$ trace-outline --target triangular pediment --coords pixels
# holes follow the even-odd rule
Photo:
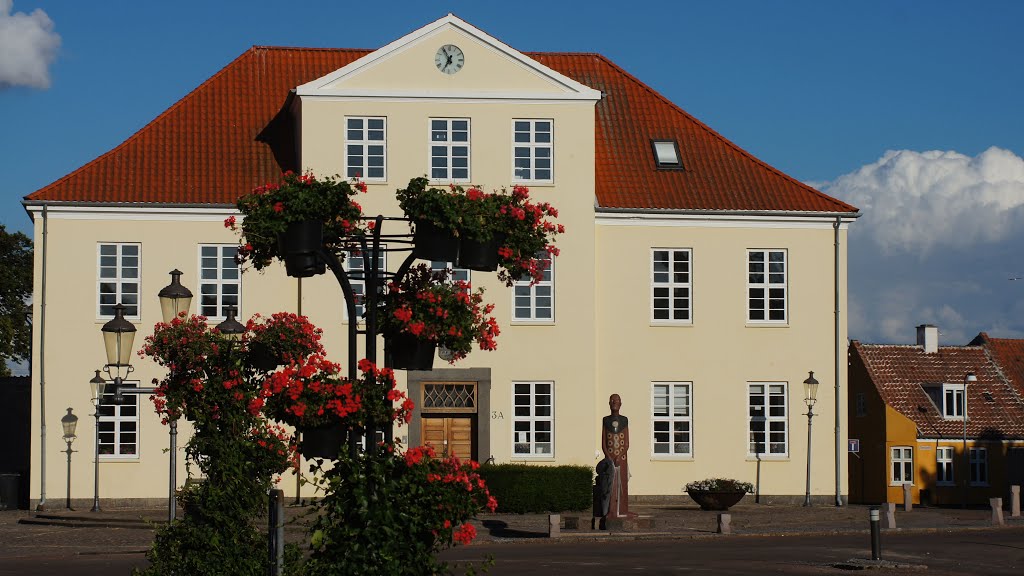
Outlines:
[[[411,98],[429,99],[600,100],[600,93],[537,62],[455,16],[449,14],[329,74],[297,87],[296,92],[299,97]],[[440,47],[449,45],[457,46],[464,56],[464,64],[457,72],[449,74],[438,70],[436,56]]]

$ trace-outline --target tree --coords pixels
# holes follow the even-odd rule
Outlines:
[[[30,361],[31,341],[31,326],[30,322],[31,306],[29,299],[33,288],[33,249],[32,240],[22,232],[7,233],[5,226],[0,225],[0,357],[3,361],[0,365],[0,376],[10,376],[9,361]]]

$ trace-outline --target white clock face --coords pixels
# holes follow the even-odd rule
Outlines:
[[[435,64],[438,70],[447,74],[453,74],[461,70],[465,62],[464,54],[460,48],[450,43],[439,48],[435,56]]]

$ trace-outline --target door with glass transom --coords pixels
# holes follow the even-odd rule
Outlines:
[[[477,459],[477,382],[424,382],[422,386],[421,411],[421,436],[423,444],[433,446],[439,456],[456,456],[461,459]]]

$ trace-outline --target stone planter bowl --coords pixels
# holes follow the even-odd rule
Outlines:
[[[687,490],[688,495],[700,506],[702,510],[719,511],[724,511],[741,501],[747,492],[741,490],[725,491],[707,491]]]

